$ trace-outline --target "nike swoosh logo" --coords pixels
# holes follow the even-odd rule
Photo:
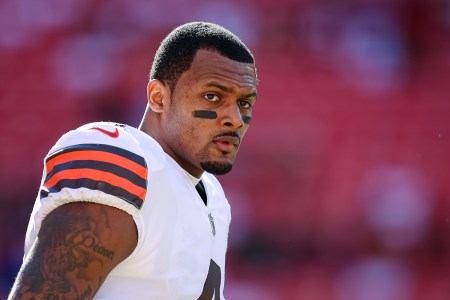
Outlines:
[[[119,132],[117,128],[115,128],[115,131],[111,132],[102,128],[94,127],[93,127],[89,129],[97,130],[113,138],[117,138],[119,136]]]

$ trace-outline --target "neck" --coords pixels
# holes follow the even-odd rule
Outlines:
[[[161,137],[159,133],[161,132],[160,127],[160,123],[156,121],[158,120],[158,116],[152,115],[151,109],[147,108],[138,129],[147,134],[157,141],[162,148],[166,154],[173,158],[178,164],[182,168],[193,177],[199,178],[203,175],[203,170],[197,168],[188,161],[181,156],[177,155],[164,141]]]

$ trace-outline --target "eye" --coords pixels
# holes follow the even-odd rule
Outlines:
[[[220,97],[219,99],[218,95],[211,93],[207,93],[209,94],[204,95],[204,98],[209,101],[211,102],[215,102],[220,100]]]
[[[242,107],[246,109],[250,109],[252,108],[252,104],[250,102],[243,100],[238,100],[238,104]]]

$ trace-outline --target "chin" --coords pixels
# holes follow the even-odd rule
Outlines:
[[[203,170],[209,173],[216,175],[222,175],[226,174],[232,170],[233,164],[229,162],[215,162],[208,161],[204,162],[201,162],[201,166]]]

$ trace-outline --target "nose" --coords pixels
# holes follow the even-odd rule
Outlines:
[[[231,104],[233,105],[228,105],[224,110],[222,119],[221,121],[223,125],[231,129],[237,129],[242,128],[244,124],[239,106],[236,104]]]

